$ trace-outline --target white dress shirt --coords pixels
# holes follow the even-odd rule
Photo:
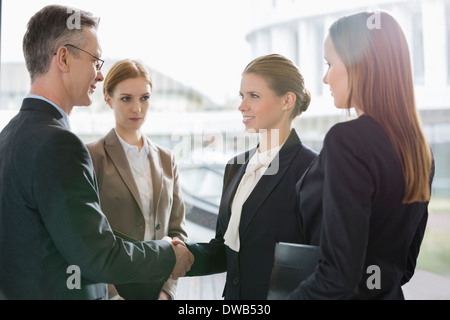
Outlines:
[[[242,208],[243,205],[259,181],[266,171],[270,164],[278,154],[282,146],[273,148],[265,152],[256,152],[249,161],[245,173],[240,182],[233,200],[231,208],[231,217],[226,231],[224,235],[225,244],[234,251],[239,252],[240,248],[239,228],[240,224]]]
[[[117,136],[123,147],[136,184],[139,191],[145,222],[145,226],[144,241],[154,240],[155,232],[155,216],[153,200],[153,191],[150,166],[149,155],[150,151],[147,139],[143,136],[143,147],[140,152],[138,147],[129,144],[121,138],[119,134],[116,132]]]

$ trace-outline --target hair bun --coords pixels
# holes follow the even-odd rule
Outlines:
[[[310,104],[311,100],[311,94],[308,89],[304,88],[304,91],[301,97],[300,108],[301,112],[303,112],[307,110]]]

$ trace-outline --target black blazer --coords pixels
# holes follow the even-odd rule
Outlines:
[[[299,299],[404,299],[401,286],[407,282],[413,275],[428,216],[427,203],[415,203],[407,205],[401,203],[404,192],[404,180],[402,171],[394,149],[383,127],[368,115],[362,115],[357,119],[338,124],[332,127],[325,137],[323,149],[298,184],[301,230],[307,244],[320,245],[323,259],[313,275],[308,278],[291,294],[290,298]],[[378,283],[380,288],[372,288]],[[431,175],[430,184],[434,174],[434,170]]]
[[[107,299],[107,288],[105,283],[152,282],[165,282],[175,265],[175,256],[170,244],[164,241],[129,243],[115,237],[106,218],[100,208],[97,184],[90,155],[83,142],[68,129],[68,125],[55,107],[42,100],[26,98],[20,111],[9,123],[0,134],[0,291],[9,299]],[[80,289],[68,289],[67,282],[76,284],[73,272],[67,269],[72,265],[80,267],[81,285]]]
[[[195,255],[195,261],[188,276],[197,276],[227,271],[226,283],[224,293],[225,299],[267,299],[271,272],[273,266],[275,245],[278,242],[288,242],[301,243],[302,239],[299,228],[298,219],[298,203],[296,199],[295,185],[317,154],[301,142],[296,132],[292,130],[291,134],[279,153],[279,167],[277,173],[273,175],[264,175],[243,205],[240,226],[240,249],[238,253],[225,246],[223,237],[228,226],[231,213],[231,204],[240,181],[244,174],[249,160],[255,152],[256,148],[232,159],[227,165],[225,171],[223,189],[216,229],[216,236],[208,243],[188,244],[188,248]]]

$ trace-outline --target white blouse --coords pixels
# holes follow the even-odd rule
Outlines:
[[[241,180],[233,200],[231,208],[231,217],[226,231],[224,235],[225,244],[234,251],[239,252],[240,248],[239,228],[242,209],[244,203],[268,168],[278,154],[282,146],[279,146],[271,149],[265,152],[256,152],[249,161],[244,175]]]
[[[132,172],[136,184],[138,189],[142,206],[144,219],[145,219],[145,226],[144,241],[154,240],[155,230],[154,231],[155,222],[154,224],[155,217],[153,199],[153,191],[150,166],[149,155],[150,151],[147,139],[143,136],[143,148],[139,151],[138,147],[129,144],[121,138],[119,134],[116,132],[118,138],[122,145]]]

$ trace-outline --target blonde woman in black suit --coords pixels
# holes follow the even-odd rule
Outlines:
[[[240,93],[242,100],[239,110],[242,114],[244,124],[247,131],[259,134],[259,145],[229,161],[225,169],[223,189],[218,218],[215,238],[208,243],[186,244],[195,257],[195,262],[188,276],[196,276],[228,271],[224,293],[225,299],[267,299],[270,279],[274,258],[275,244],[280,241],[301,243],[303,239],[299,229],[298,218],[298,204],[296,200],[295,185],[317,154],[300,141],[298,134],[292,127],[292,120],[306,110],[310,102],[310,95],[304,84],[304,80],[297,67],[286,57],[273,54],[254,59],[245,69],[242,76]]]

